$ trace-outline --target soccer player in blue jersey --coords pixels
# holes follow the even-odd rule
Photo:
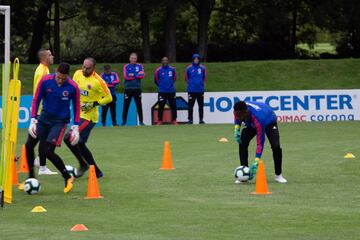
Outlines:
[[[280,137],[277,122],[277,117],[270,107],[263,103],[257,102],[251,102],[239,101],[234,104],[234,112],[235,120],[234,135],[236,140],[239,144],[239,149],[240,165],[244,166],[248,166],[248,147],[251,140],[256,136],[257,148],[256,146],[255,163],[251,168],[252,172],[256,172],[257,164],[262,155],[265,141],[265,135],[266,135],[272,148],[275,172],[275,180],[280,183],[286,183],[287,181],[282,175],[282,150],[280,144]],[[235,183],[241,183],[237,179]]]
[[[196,100],[199,108],[199,124],[204,124],[205,123],[203,119],[204,93],[205,89],[204,86],[207,79],[206,69],[204,65],[200,64],[200,58],[201,58],[199,54],[193,54],[192,59],[192,63],[186,68],[185,75],[185,81],[187,82],[188,102],[188,123],[191,124],[193,123],[193,108]]]
[[[131,99],[134,98],[139,118],[139,123],[142,127],[144,125],[143,120],[142,102],[141,97],[141,80],[145,77],[145,73],[142,64],[137,63],[138,57],[136,53],[131,53],[129,57],[129,64],[124,65],[123,69],[124,87],[124,98],[123,113],[122,117],[123,119],[122,126],[126,126],[128,111],[131,101]]]
[[[116,94],[116,86],[120,83],[118,75],[116,72],[111,71],[111,66],[109,65],[105,65],[104,68],[104,72],[100,75],[101,77],[106,83],[111,93],[112,97],[112,101],[106,105],[102,106],[102,125],[105,126],[106,124],[106,117],[109,107],[110,109],[111,117],[113,127],[118,126],[116,118],[116,103],[117,99]]]
[[[73,179],[68,173],[62,160],[55,152],[55,147],[60,146],[66,127],[70,120],[70,103],[72,103],[74,123],[71,128],[71,144],[76,145],[79,140],[79,129],[78,125],[80,120],[80,92],[76,83],[68,76],[70,68],[70,65],[66,63],[61,63],[57,68],[56,74],[49,74],[44,76],[40,81],[38,85],[33,99],[32,106],[31,122],[29,128],[29,133],[33,136],[39,137],[40,141],[39,152],[43,154],[52,162],[62,175],[65,180],[65,184],[64,193],[68,193],[73,188]],[[34,157],[28,158],[29,172],[29,177],[34,179]],[[37,114],[41,100],[42,102],[42,110],[39,116]]]
[[[169,61],[167,57],[162,57],[162,66],[158,67],[155,72],[154,77],[154,81],[158,88],[158,103],[159,107],[158,112],[158,120],[157,125],[162,125],[164,106],[168,100],[171,110],[171,124],[178,125],[176,120],[177,116],[176,103],[176,97],[174,83],[176,80],[176,73],[175,68],[169,65]]]

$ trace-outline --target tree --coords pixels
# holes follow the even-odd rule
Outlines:
[[[148,9],[147,9],[141,5],[140,10],[140,18],[141,28],[142,38],[143,56],[143,60],[146,64],[147,63],[151,62],[151,58],[150,39],[150,31],[149,14],[150,14]]]
[[[192,5],[194,6],[198,13],[198,24],[197,33],[198,51],[199,53],[202,57],[205,62],[207,58],[208,36],[208,30],[210,17],[216,2],[214,1],[216,0],[189,0]]]
[[[55,7],[54,16],[54,61],[55,63],[59,63],[60,61],[60,13],[59,0],[54,0],[54,9]]]
[[[176,0],[169,0],[166,7],[166,22],[165,39],[165,43],[166,55],[172,63],[176,61]]]
[[[40,48],[41,48],[43,40],[43,36],[45,31],[45,27],[48,20],[47,14],[51,6],[52,2],[51,0],[42,0],[39,5],[37,16],[35,22],[34,20],[32,38],[29,53],[29,57],[28,62],[31,63],[37,63],[37,53]]]

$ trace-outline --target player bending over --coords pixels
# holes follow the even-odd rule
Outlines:
[[[73,188],[73,179],[68,173],[62,160],[55,152],[56,146],[60,146],[64,132],[70,120],[70,103],[71,101],[74,115],[74,124],[71,128],[72,130],[70,138],[73,145],[77,144],[79,137],[78,125],[80,120],[80,94],[79,89],[74,81],[69,78],[70,65],[66,63],[61,63],[57,69],[56,74],[49,74],[44,76],[40,81],[36,90],[32,104],[32,116],[29,128],[29,133],[33,136],[38,137],[40,140],[39,152],[48,158],[52,162],[62,175],[65,180],[65,184],[64,193],[68,193]],[[34,157],[32,156],[28,159],[29,171],[29,177],[34,179]],[[37,116],[38,109],[41,101],[42,101],[42,110],[39,116]]]
[[[234,135],[236,140],[239,144],[239,149],[240,165],[244,166],[248,166],[248,147],[251,140],[256,136],[256,143],[257,141],[255,164],[250,168],[253,176],[257,169],[257,164],[262,155],[265,139],[265,133],[272,148],[275,172],[275,180],[280,183],[286,183],[287,181],[282,175],[282,150],[280,146],[280,139],[276,115],[266,104],[258,102],[251,102],[239,101],[234,104],[234,110],[235,122]],[[237,179],[234,183],[240,183]]]
[[[89,136],[91,131],[98,121],[99,114],[98,109],[98,105],[106,105],[112,101],[112,95],[104,80],[96,73],[95,69],[96,61],[92,58],[86,58],[83,63],[82,70],[77,70],[73,77],[74,80],[78,85],[81,95],[80,99],[81,105],[80,124],[79,128],[80,134],[80,139],[78,144],[74,146],[71,143],[71,131],[64,136],[64,141],[79,162],[80,166],[78,173],[76,177],[80,177],[89,169],[88,165],[95,165],[96,175],[99,178],[103,176],[102,172],[96,164],[92,154],[86,145]]]

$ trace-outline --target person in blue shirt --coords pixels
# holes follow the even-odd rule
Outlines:
[[[72,103],[73,115],[73,119],[74,123],[71,128],[72,130],[70,138],[71,145],[76,145],[79,140],[80,103],[80,92],[76,83],[68,76],[70,68],[70,65],[66,63],[61,63],[57,68],[56,74],[49,74],[44,76],[40,81],[38,85],[33,99],[32,106],[31,120],[29,128],[29,134],[35,138],[38,137],[40,140],[39,152],[47,157],[52,162],[62,175],[65,180],[65,184],[64,193],[68,193],[73,188],[73,179],[66,170],[63,160],[55,153],[55,148],[61,144],[62,138],[65,131],[70,120],[70,103]],[[34,178],[34,157],[28,157],[29,173],[29,178]],[[39,116],[37,114],[41,100],[42,102],[42,110]]]
[[[111,117],[113,127],[118,126],[116,118],[116,103],[117,99],[116,94],[116,86],[120,83],[118,75],[116,72],[111,71],[111,66],[109,65],[105,65],[104,67],[104,71],[101,75],[101,77],[106,83],[111,93],[112,97],[112,102],[103,106],[102,107],[102,117],[101,122],[102,120],[102,125],[105,126],[106,124],[106,117],[109,107],[110,109]]]
[[[275,180],[280,183],[286,183],[287,181],[282,175],[282,150],[280,144],[280,138],[276,115],[275,114],[268,105],[260,102],[240,101],[234,104],[234,112],[235,120],[234,135],[236,140],[239,144],[239,150],[240,164],[243,166],[248,166],[248,147],[251,140],[256,136],[256,147],[255,162],[251,168],[253,176],[256,172],[258,162],[261,158],[263,151],[266,134],[272,148],[275,172]],[[237,179],[236,183],[240,183]]]
[[[207,80],[206,67],[199,63],[201,58],[199,54],[193,54],[192,59],[192,63],[186,68],[185,75],[185,81],[187,82],[188,102],[188,123],[191,124],[193,123],[193,108],[196,100],[199,108],[199,124],[204,124],[205,123],[203,119],[204,93],[205,90],[204,85]]]
[[[121,125],[125,127],[127,120],[128,111],[131,101],[131,99],[134,98],[139,118],[139,123],[142,127],[144,125],[143,120],[142,102],[141,97],[141,80],[145,77],[145,73],[142,64],[137,63],[138,57],[136,53],[131,53],[129,57],[129,64],[124,65],[123,69],[124,87],[124,99],[123,112],[122,119],[123,121]]]
[[[158,112],[158,120],[157,125],[161,125],[163,122],[163,113],[166,102],[168,101],[171,109],[171,124],[177,125],[176,96],[174,84],[176,80],[176,73],[175,68],[169,65],[169,61],[167,57],[162,57],[162,66],[158,67],[155,72],[154,77],[154,81],[158,88],[158,103],[159,107]]]

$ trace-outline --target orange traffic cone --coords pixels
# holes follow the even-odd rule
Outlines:
[[[27,159],[26,153],[26,149],[24,143],[22,146],[22,149],[20,161],[20,167],[18,172],[21,173],[28,173],[29,171]]]
[[[16,161],[14,159],[13,171],[12,180],[12,184],[16,186],[19,185],[18,179],[18,175],[16,167],[17,167]]]
[[[96,175],[96,173],[94,165],[90,165],[90,169],[88,177],[88,188],[87,197],[86,195],[85,199],[95,199],[104,198],[100,194],[98,183]]]
[[[175,168],[173,167],[171,154],[170,149],[170,143],[169,141],[165,141],[164,144],[164,148],[162,164],[161,170],[174,170]]]
[[[251,194],[272,194],[272,192],[269,192],[268,189],[265,172],[264,164],[262,160],[260,160],[259,163],[257,172],[256,177],[256,187],[255,192],[251,192]]]

